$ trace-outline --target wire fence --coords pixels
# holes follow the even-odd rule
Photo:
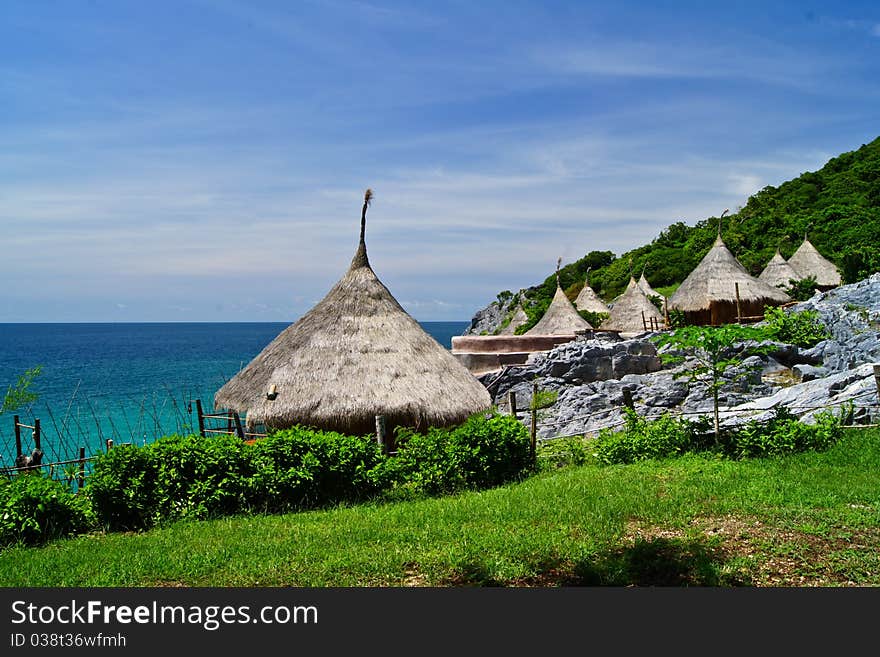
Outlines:
[[[613,430],[626,425],[627,420],[623,415],[627,406],[638,413],[640,419],[655,420],[665,417],[713,417],[714,408],[687,411],[666,408],[655,412],[639,412],[635,404],[628,404],[625,400],[622,404],[597,411],[566,417],[562,419],[536,419],[536,430],[552,430],[554,434],[539,439],[543,441],[556,439],[582,437],[596,434],[603,430]],[[835,403],[821,404],[794,404],[788,405],[777,402],[766,407],[746,408],[719,408],[719,418],[723,420],[733,416],[744,416],[757,418],[782,407],[796,414],[807,414],[812,411],[832,411],[839,410],[844,421],[853,422],[855,412],[859,409],[867,409],[865,417],[868,421],[863,424],[843,424],[846,428],[879,426],[871,423],[880,417],[880,381],[877,390],[868,390]],[[563,433],[558,431],[575,423],[584,421],[591,421],[602,425],[593,429],[571,433]],[[871,397],[877,398],[877,402],[870,404],[855,404],[859,400]],[[516,417],[532,412],[516,410]],[[602,421],[615,416],[622,416],[617,419],[606,422]],[[642,405],[644,411],[652,408]]]

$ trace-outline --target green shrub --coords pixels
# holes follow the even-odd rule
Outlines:
[[[811,347],[821,341],[831,337],[830,333],[822,322],[817,311],[803,311],[787,312],[781,307],[768,307],[765,311],[764,319],[769,337],[778,341],[803,347]]]
[[[586,439],[580,436],[553,439],[541,442],[538,447],[536,456],[538,470],[551,470],[571,466],[580,466],[589,463],[593,460],[591,448]]]
[[[97,458],[93,465],[93,473],[89,480],[88,489],[97,518],[106,528],[116,530],[139,530],[152,526],[158,511],[158,465],[149,446],[141,447],[131,444],[123,444],[115,447]]]
[[[385,458],[376,442],[369,437],[349,436],[331,432],[323,432],[300,426],[272,433],[268,438],[258,441],[252,445],[254,469],[252,488],[255,503],[264,510],[275,511],[303,508],[313,508],[330,504],[361,501],[374,496],[383,485],[374,471],[381,465]]]
[[[805,424],[783,407],[776,409],[774,417],[768,422],[751,421],[729,435],[727,452],[734,458],[759,457],[780,455],[813,450],[819,451],[827,449],[840,438],[842,431],[840,418],[829,412],[817,413],[815,425]]]
[[[515,418],[495,412],[489,415],[477,414],[455,429],[432,428],[423,434],[407,429],[399,429],[397,433],[398,449],[396,454],[387,461],[381,473],[386,485],[394,489],[391,495],[398,497],[408,494],[423,494],[432,495],[494,486],[514,480],[524,475],[533,466],[529,449],[530,442],[526,427]]]
[[[39,474],[20,474],[10,479],[0,480],[0,547],[19,542],[30,545],[39,544],[50,540],[88,531],[94,527],[95,520],[87,494],[73,494],[66,485]]]
[[[710,444],[709,429],[709,420],[704,418],[692,421],[666,414],[655,420],[649,420],[638,416],[633,409],[625,408],[625,427],[619,431],[602,429],[595,443],[595,454],[598,461],[604,464],[621,464],[656,458],[663,458],[680,455],[686,452],[703,450]]]
[[[397,494],[434,494],[497,485],[522,475],[530,464],[528,435],[524,426],[512,417],[495,414],[474,416],[456,429],[430,429],[424,435],[406,430],[397,432],[402,445],[395,457],[386,457],[372,437],[348,436],[299,426],[276,432],[250,445],[234,437],[166,436],[144,447],[122,445],[98,457],[89,486],[98,519],[109,529],[138,530],[169,520],[181,518],[204,518],[251,511],[268,512],[292,511],[367,500],[393,488]]]

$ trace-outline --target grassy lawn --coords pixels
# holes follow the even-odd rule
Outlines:
[[[8,548],[0,553],[0,584],[7,586],[541,586],[579,585],[834,586],[880,586],[880,430],[854,430],[828,452],[735,462],[695,456],[623,466],[601,467],[589,465],[545,472],[519,484],[451,497],[275,516],[240,516],[200,522],[181,522],[139,534],[95,534],[57,542],[38,548]]]

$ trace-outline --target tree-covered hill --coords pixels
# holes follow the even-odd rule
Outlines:
[[[722,218],[722,236],[727,246],[754,275],[759,274],[778,247],[784,257],[789,258],[801,243],[806,233],[816,249],[840,268],[845,283],[857,281],[880,269],[880,142],[879,138],[830,160],[818,171],[805,173],[776,187],[768,186],[749,198],[745,206]],[[610,301],[625,289],[632,271],[637,278],[643,269],[651,285],[662,292],[681,283],[708,251],[717,234],[719,217],[710,217],[690,226],[681,221],[671,224],[650,243],[617,256],[609,251],[594,251],[560,269],[560,281],[569,298],[574,300],[583,285],[586,274],[590,269],[590,284],[603,299]],[[556,278],[553,272],[542,283],[523,291],[523,306],[531,320],[522,330],[535,323],[543,313],[555,292]],[[499,295],[499,301],[512,295],[507,290]]]

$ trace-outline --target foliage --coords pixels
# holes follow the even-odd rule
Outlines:
[[[788,286],[783,290],[794,300],[799,301],[804,301],[810,299],[815,293],[819,286],[814,275],[809,277],[797,280],[791,279]]]
[[[774,456],[811,450],[820,451],[826,449],[839,440],[842,434],[840,417],[828,412],[817,413],[815,424],[809,425],[801,422],[784,407],[779,407],[769,422],[752,421],[734,431],[728,441],[727,451],[734,458]]]
[[[598,462],[605,465],[633,463],[642,460],[675,457],[685,454],[710,451],[720,456],[736,459],[777,456],[801,452],[825,450],[838,441],[842,434],[842,418],[830,412],[818,413],[814,424],[803,423],[783,407],[778,407],[769,421],[752,420],[736,428],[723,432],[718,443],[710,440],[708,419],[702,418],[692,421],[666,414],[655,420],[640,419],[632,409],[626,409],[626,423],[624,429],[614,432],[605,428],[595,441],[594,452]]]
[[[623,430],[617,431],[603,429],[596,440],[594,452],[598,462],[606,465],[632,463],[640,460],[678,456],[687,452],[696,451],[707,444],[706,437],[709,425],[703,418],[693,421],[675,417],[667,413],[654,421],[639,417],[633,409],[625,408],[625,425]]]
[[[808,348],[832,336],[822,321],[818,312],[810,310],[787,312],[781,307],[769,307],[765,309],[764,320],[769,337],[782,342]]]
[[[552,470],[564,467],[584,465],[593,462],[594,458],[592,454],[591,446],[587,443],[586,439],[580,436],[572,436],[542,441],[536,450],[537,468],[541,470]]]
[[[716,442],[719,438],[719,390],[727,381],[724,374],[741,363],[746,356],[766,351],[767,347],[758,346],[760,342],[768,337],[767,329],[759,327],[731,324],[718,327],[696,326],[686,326],[650,338],[660,347],[670,346],[671,350],[660,354],[662,361],[666,364],[677,364],[683,362],[688,356],[697,362],[694,367],[676,373],[676,377],[688,379],[690,383],[699,382],[707,386],[713,398],[714,423]],[[735,344],[742,345],[740,349],[733,349]],[[738,376],[745,376],[749,372],[744,372]]]
[[[424,494],[433,495],[494,486],[520,478],[530,470],[529,437],[524,425],[512,417],[494,412],[487,415],[477,414],[455,429],[432,428],[422,434],[406,428],[397,431],[398,451],[385,465],[385,475],[391,489],[390,496],[397,498]]]
[[[530,468],[529,441],[525,427],[513,418],[495,413],[474,416],[453,430],[432,428],[424,433],[398,429],[399,450],[387,457],[372,437],[342,435],[299,426],[272,433],[266,438],[247,445],[235,437],[167,436],[145,446],[121,445],[98,457],[89,488],[98,520],[109,530],[140,530],[178,517],[200,519],[250,512],[285,512],[366,501],[394,489],[397,495],[434,494],[492,486],[523,476]]]
[[[37,377],[41,374],[42,366],[39,366],[26,370],[18,379],[15,385],[9,385],[0,406],[0,416],[4,413],[14,411],[23,406],[31,403],[38,398],[38,394],[32,391],[31,387]]]
[[[40,544],[50,540],[89,531],[94,527],[95,522],[90,503],[85,495],[74,494],[63,484],[37,473],[18,474],[10,479],[0,480],[0,547],[19,542],[28,545]]]
[[[777,187],[768,186],[753,195],[741,209],[725,218],[722,227],[724,242],[754,276],[760,273],[778,246],[784,257],[790,258],[807,232],[811,242],[825,257],[839,266],[845,284],[858,281],[880,270],[880,251],[875,247],[880,241],[880,137],[856,150],[831,159],[819,171],[806,173]],[[680,220],[671,224],[649,243],[617,256],[607,251],[594,251],[560,269],[560,283],[565,290],[583,281],[589,266],[591,286],[606,302],[623,292],[633,271],[643,270],[653,288],[658,290],[681,283],[709,250],[717,235],[719,217],[708,217],[690,226]],[[542,282],[526,290],[522,302],[530,321],[521,332],[525,331],[537,322],[555,292],[556,278],[554,272]]]
[[[583,318],[594,328],[598,328],[604,321],[610,317],[610,313],[601,313],[584,310],[579,310],[578,313]]]

